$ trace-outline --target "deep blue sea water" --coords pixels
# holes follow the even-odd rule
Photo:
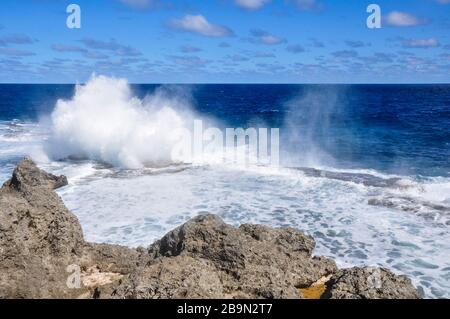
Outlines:
[[[183,91],[187,91],[192,104],[197,111],[220,120],[223,125],[234,127],[264,126],[281,128],[282,140],[281,149],[297,149],[297,155],[301,158],[302,152],[309,152],[308,146],[312,143],[331,156],[334,166],[345,168],[369,168],[396,174],[435,176],[450,176],[450,85],[186,85],[173,87],[175,91],[181,87]],[[0,85],[0,121],[37,121],[41,116],[50,114],[58,99],[71,97],[74,93],[74,85]],[[141,98],[153,92],[159,85],[132,85],[132,91]],[[291,135],[295,135],[298,139],[292,142]],[[285,127],[289,120],[289,128]]]
[[[340,266],[379,265],[408,276],[425,296],[431,298],[450,297],[450,85],[129,85],[116,79],[95,78],[77,92],[74,85],[0,85],[0,180],[6,180],[21,157],[29,155],[43,168],[51,172],[68,176],[69,185],[57,191],[65,203],[78,216],[87,240],[135,246],[146,245],[193,216],[211,211],[231,224],[258,223],[279,227],[291,226],[313,235],[317,243],[315,254],[333,257]],[[236,167],[213,164],[198,165],[163,162],[171,145],[172,129],[195,118],[200,118],[219,127],[263,127],[280,129],[280,168],[262,166]],[[134,168],[142,159],[161,162],[157,165]],[[54,154],[76,155],[76,160]]]

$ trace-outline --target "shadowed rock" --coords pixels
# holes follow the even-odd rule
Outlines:
[[[396,275],[385,269],[379,269],[381,288],[370,284],[373,273],[369,268],[338,269],[330,258],[311,256],[315,243],[313,238],[292,228],[276,229],[259,225],[243,225],[238,228],[228,225],[215,215],[198,216],[170,232],[147,248],[133,249],[116,245],[88,243],[84,241],[80,225],[76,217],[68,211],[54,189],[68,184],[64,176],[58,177],[40,170],[30,159],[24,159],[15,169],[12,177],[0,190],[0,298],[302,298],[308,287],[318,287],[326,293],[308,294],[325,298],[418,298],[418,293],[406,277]],[[81,286],[76,287],[77,281],[78,277]]]

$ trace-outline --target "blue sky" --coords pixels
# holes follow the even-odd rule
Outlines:
[[[92,73],[123,77],[134,83],[409,83],[450,82],[450,0],[217,0],[16,0],[2,0],[0,14],[0,83],[73,83],[86,81]],[[366,27],[367,6],[372,3],[379,4],[382,14],[382,29],[370,29]],[[81,7],[81,29],[68,29],[66,7],[73,2]]]

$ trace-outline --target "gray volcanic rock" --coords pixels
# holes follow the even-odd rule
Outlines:
[[[67,184],[67,179],[63,176],[58,177],[40,170],[30,159],[23,159],[14,171],[11,179],[0,188],[0,298],[66,298],[75,297],[86,291],[69,289],[66,283],[69,275],[66,268],[71,265],[77,265],[82,269],[95,265],[106,265],[110,268],[125,269],[131,269],[130,264],[138,253],[127,248],[89,244],[85,243],[80,225],[76,216],[69,212],[60,198],[53,190],[59,186]],[[128,265],[122,267],[123,262]]]
[[[196,217],[172,231],[148,248],[148,253],[153,260],[149,266],[142,269],[119,287],[125,292],[125,297],[150,298],[232,298],[300,298],[298,287],[308,286],[321,278],[337,271],[337,267],[332,260],[322,257],[311,257],[315,243],[313,239],[293,229],[274,229],[258,225],[246,225],[236,228],[226,224],[216,215],[205,215]]]
[[[28,189],[33,189],[36,187],[42,187],[46,188],[55,189],[65,186],[68,184],[67,178],[63,175],[59,176],[59,177],[39,169],[30,158],[26,158],[20,162],[13,172],[12,178],[4,185],[19,191],[24,192]]]
[[[0,297],[37,297],[50,297],[59,295],[64,296],[66,272],[65,267],[71,263],[81,251],[84,244],[81,228],[76,217],[67,210],[62,201],[53,190],[56,186],[64,184],[65,178],[52,175],[39,170],[30,159],[24,159],[14,171],[13,176],[0,190]]]
[[[382,268],[364,267],[366,268],[355,267],[348,269],[343,269],[336,272],[328,283],[329,289],[324,295],[325,298],[338,299],[416,299],[420,298],[418,291],[412,286],[411,282],[407,277],[395,275],[387,269]]]
[[[292,228],[276,229],[259,225],[243,225],[238,228],[228,225],[215,215],[198,216],[170,232],[147,248],[133,249],[115,245],[88,243],[84,241],[80,224],[75,216],[68,211],[54,189],[68,184],[64,176],[58,177],[40,170],[30,159],[24,159],[15,169],[12,177],[0,190],[0,298],[304,298],[318,297],[327,298],[419,298],[417,292],[408,279],[378,268],[380,287],[371,284],[373,271],[368,268],[338,269],[330,258],[311,256],[315,243],[313,238]],[[70,280],[79,277],[80,286],[72,285]]]

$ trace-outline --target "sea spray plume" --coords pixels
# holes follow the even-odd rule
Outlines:
[[[333,86],[321,87],[312,86],[304,89],[304,91],[286,103],[287,108],[286,117],[284,121],[283,129],[286,135],[285,141],[288,147],[288,152],[284,156],[286,159],[286,164],[294,166],[313,166],[333,165],[333,157],[325,151],[325,147],[330,143],[330,118],[338,107],[338,88]]]
[[[193,120],[192,114],[186,96],[173,94],[176,90],[167,91],[163,88],[159,88],[151,95],[142,100],[133,96],[129,85],[126,80],[122,79],[93,75],[85,85],[77,85],[74,96],[69,100],[59,100],[51,116],[51,136],[46,146],[47,153],[54,159],[83,158],[95,160],[126,168],[141,168],[147,166],[158,166],[172,163],[171,152],[173,147],[180,137],[175,133],[190,126]]]

